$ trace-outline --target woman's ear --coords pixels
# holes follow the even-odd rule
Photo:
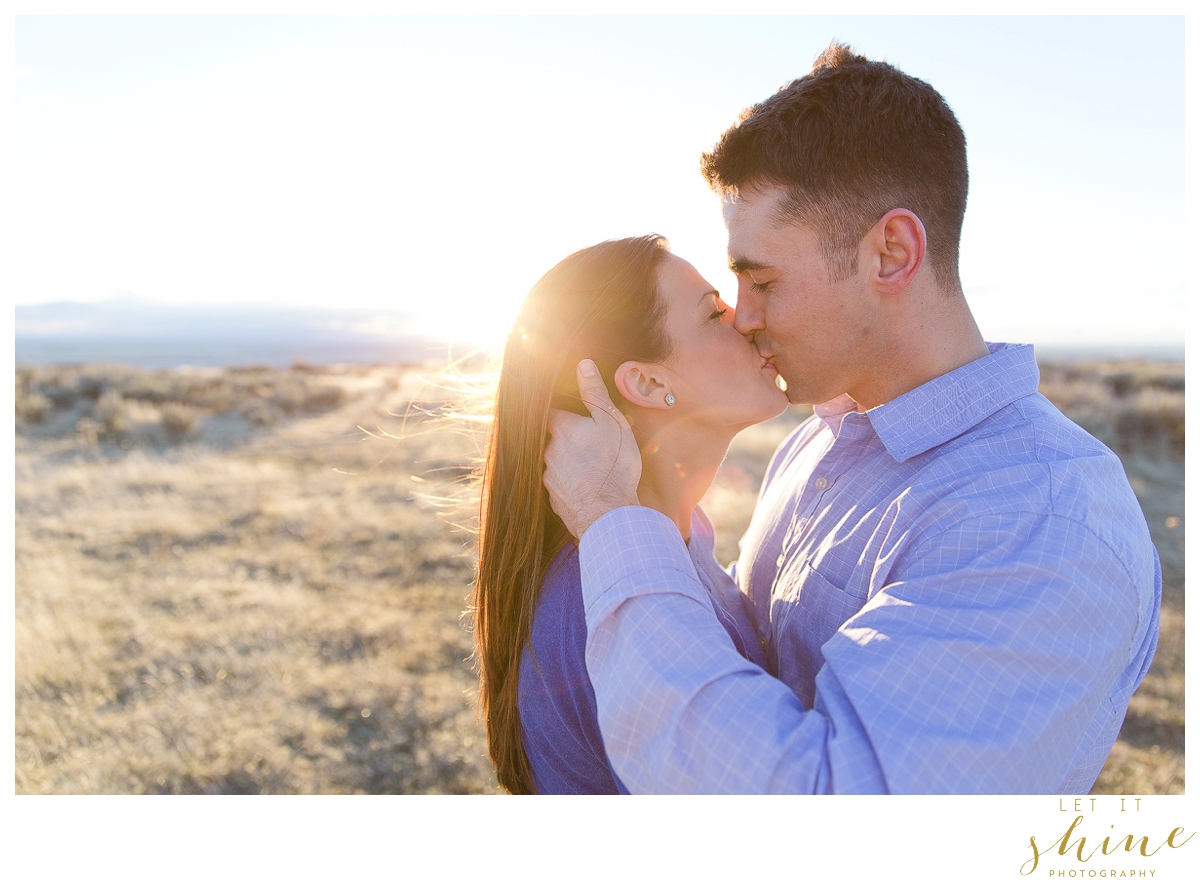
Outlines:
[[[671,407],[664,400],[669,390],[666,381],[666,377],[659,366],[629,361],[621,364],[615,371],[614,383],[621,396],[636,406],[649,409],[667,409]]]

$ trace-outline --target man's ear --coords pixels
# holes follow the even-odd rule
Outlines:
[[[925,260],[927,240],[923,223],[914,213],[906,209],[893,209],[883,216],[868,233],[867,239],[873,251],[873,281],[876,289],[885,294],[896,294],[906,289],[918,272]]]
[[[639,407],[651,409],[669,409],[664,399],[669,389],[666,383],[666,377],[659,366],[639,362],[629,361],[621,364],[615,371],[614,383],[619,393],[629,402]]]

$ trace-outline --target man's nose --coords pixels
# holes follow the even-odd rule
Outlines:
[[[739,290],[737,306],[734,311],[733,327],[745,336],[751,336],[755,331],[763,329],[762,311],[761,306],[753,292],[748,290]]]

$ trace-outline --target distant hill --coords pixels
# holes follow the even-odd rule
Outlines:
[[[1044,362],[1105,361],[1145,359],[1150,361],[1183,362],[1185,355],[1184,346],[1165,344],[1121,344],[1101,345],[1039,344],[1034,347],[1038,360]]]
[[[15,344],[17,365],[94,362],[122,363],[145,368],[255,364],[284,367],[299,359],[314,364],[347,363],[414,363],[446,359],[449,342],[411,331],[412,318],[404,313],[362,309],[326,310],[223,306],[178,306],[132,300],[113,300],[89,303],[61,302],[15,307]],[[455,354],[467,352],[465,346],[454,346]]]
[[[313,364],[356,363],[387,364],[415,364],[469,354],[473,349],[469,344],[430,337],[412,330],[412,316],[403,312],[362,309],[327,310],[224,306],[175,306],[127,298],[88,303],[62,302],[15,307],[16,365],[45,365],[59,363],[119,363],[150,369],[184,365],[205,366],[259,365],[281,367],[300,359]],[[1060,344],[1035,346],[1041,361],[1103,360],[1141,358],[1171,361],[1183,361],[1183,347],[1142,345],[1078,346]]]

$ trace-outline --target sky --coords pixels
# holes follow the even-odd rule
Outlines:
[[[742,110],[803,73],[833,36],[929,81],[946,97],[966,131],[972,181],[962,251],[962,281],[987,339],[1065,344],[1182,344],[1184,335],[1184,272],[1189,263],[1184,215],[1184,42],[1182,18],[910,18],[796,17],[623,19],[17,18],[9,299],[19,303],[135,297],[166,302],[407,309],[429,329],[501,338],[528,287],[563,255],[603,239],[659,231],[732,301],[718,201],[699,178],[698,158]],[[930,866],[1019,864],[1030,833],[1056,835],[1060,800],[948,799],[905,801],[906,822],[877,802],[743,803],[714,822],[684,804],[623,805],[618,845],[595,847],[595,825],[552,805],[510,813],[526,826],[511,825],[481,801],[423,801],[419,816],[348,799],[320,814],[337,832],[316,825],[300,846],[262,846],[264,813],[251,799],[223,800],[203,846],[183,850],[197,866],[344,870],[381,846],[407,861],[414,850],[452,873],[444,854],[462,849],[465,827],[476,852],[509,853],[515,835],[560,820],[520,856],[537,869],[548,858],[629,867],[629,840],[640,845],[639,862],[668,873],[695,865],[711,875],[745,871],[745,848],[712,842],[757,840],[767,830],[818,829],[819,845],[803,842],[796,861],[831,876],[855,859],[873,865],[924,842],[920,857]],[[128,798],[71,824],[76,844],[55,857],[90,860],[130,827],[149,830],[123,858],[179,862],[179,810]],[[1181,798],[1146,799],[1132,831],[1141,834],[1188,823]],[[53,820],[21,825],[22,839],[59,846],[66,801],[55,801]],[[295,841],[296,813],[265,815],[274,840]],[[786,848],[754,858],[769,865],[792,855]],[[26,845],[30,860],[50,847]]]
[[[971,184],[961,252],[962,282],[976,318],[988,340],[1064,345],[1182,345],[1184,332],[1184,29],[1182,17],[332,17],[20,17],[16,23],[14,300],[19,304],[132,297],[155,301],[402,310],[421,331],[493,344],[502,341],[525,293],[541,274],[570,252],[602,240],[658,232],[734,303],[718,199],[699,176],[698,159],[743,110],[803,73],[833,37],[929,82],[944,95],[966,132]]]

